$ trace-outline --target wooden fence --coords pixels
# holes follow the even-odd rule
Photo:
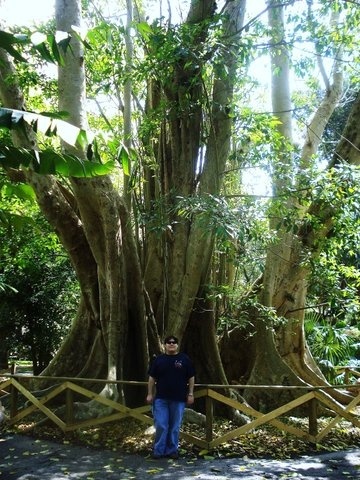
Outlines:
[[[201,385],[197,384],[194,395],[196,399],[204,398],[205,404],[205,421],[203,438],[181,431],[181,438],[201,448],[209,450],[266,424],[270,424],[282,432],[286,432],[304,440],[314,443],[319,443],[341,421],[345,420],[360,429],[360,414],[358,406],[360,402],[360,388],[353,385],[313,387],[286,386],[212,385]],[[65,432],[131,417],[136,419],[148,426],[153,424],[150,405],[131,408],[106,398],[80,386],[81,381],[88,383],[90,379],[46,377],[40,379],[56,382],[53,388],[41,397],[36,396],[24,386],[27,380],[39,378],[31,376],[4,375],[0,381],[0,401],[6,400],[9,407],[9,425],[20,424],[27,416],[30,420],[33,413],[40,413],[58,426],[61,430]],[[274,389],[279,391],[295,389],[301,396],[267,413],[262,413],[247,405],[222,394],[221,390],[252,388],[264,390]],[[214,432],[214,405],[215,401],[235,409],[247,416],[250,420],[245,424],[221,435]],[[80,396],[99,403],[111,410],[111,414],[98,418],[76,421],[74,411],[74,396]],[[327,392],[333,388],[355,389],[353,398],[348,405],[344,406],[335,401]],[[293,410],[301,407],[308,412],[306,429],[290,422],[290,415]],[[58,396],[65,394],[65,408],[61,416],[47,404]],[[329,414],[326,418],[326,426],[323,420],[320,425],[318,415],[319,407],[325,408]],[[124,384],[145,388],[146,382],[119,381],[110,383]],[[104,379],[96,382],[109,383]]]
[[[344,374],[344,383],[349,385],[351,378],[353,378],[358,381],[360,380],[360,372],[356,371],[354,368],[347,366],[336,366],[335,369],[336,374],[339,375]]]

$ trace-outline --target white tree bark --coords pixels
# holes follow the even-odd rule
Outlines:
[[[64,67],[59,66],[58,73],[59,109],[69,113],[69,122],[81,128],[87,129],[86,102],[85,70],[84,57],[84,49],[82,43],[74,36],[71,41],[71,48],[67,50],[66,57],[66,63]],[[61,32],[71,33],[73,25],[81,30],[82,26],[81,0],[56,0],[55,7],[55,17],[57,30]]]
[[[308,270],[303,259],[307,255],[306,244],[309,249],[316,237],[300,233],[296,235],[280,227],[276,244],[271,246],[267,254],[264,276],[264,286],[261,299],[265,305],[275,308],[278,315],[287,318],[287,323],[277,331],[277,348],[282,357],[298,377],[312,384],[324,384],[325,380],[307,348],[303,329],[304,309],[306,299]],[[328,88],[306,131],[306,138],[298,168],[294,166],[292,157],[280,153],[281,164],[286,164],[291,174],[287,176],[285,169],[282,178],[275,180],[275,193],[282,193],[286,187],[301,188],[294,174],[299,167],[300,172],[309,167],[312,161],[312,156],[316,153],[326,125],[340,98],[342,91],[341,57],[339,51],[334,64],[332,80],[327,82]],[[289,87],[289,57],[284,41],[285,26],[283,12],[283,5],[279,0],[269,1],[269,19],[271,31],[276,33],[271,40],[278,55],[272,55],[272,90],[273,110],[282,122],[279,129],[286,141],[292,142],[291,133],[291,114],[292,110]],[[299,208],[296,198],[287,201],[287,207],[297,214],[298,223],[305,214],[304,209]],[[324,227],[323,234],[325,235],[329,227],[329,219],[324,218]],[[335,394],[340,399],[346,401],[346,395]],[[274,228],[280,219],[276,219],[272,224]],[[316,238],[323,233],[317,232]],[[271,335],[270,329],[266,335]]]
[[[132,146],[132,107],[131,103],[132,97],[132,85],[131,76],[133,57],[133,45],[131,36],[131,32],[133,17],[133,4],[132,0],[126,0],[127,10],[127,19],[125,39],[126,45],[126,71],[127,76],[124,87],[124,145],[129,148]],[[128,209],[131,210],[131,193],[129,190],[129,176],[124,173],[124,196]],[[129,174],[131,174],[131,162],[129,157]]]
[[[305,136],[305,140],[302,149],[300,166],[301,170],[309,168],[312,162],[312,156],[316,154],[326,126],[334,110],[340,101],[343,91],[343,57],[342,48],[340,47],[335,50],[331,78],[328,78],[327,74],[323,65],[322,57],[318,54],[318,60],[319,68],[322,74],[324,83],[326,88],[325,93],[319,106],[306,129]],[[333,11],[330,22],[330,28],[339,22],[339,14]]]

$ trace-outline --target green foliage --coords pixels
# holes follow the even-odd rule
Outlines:
[[[208,298],[214,300],[218,310],[217,321],[217,332],[220,334],[235,327],[239,327],[245,331],[250,335],[253,335],[255,327],[253,322],[255,318],[260,319],[267,325],[267,328],[272,329],[281,324],[283,320],[278,317],[274,308],[264,306],[256,300],[256,296],[252,295],[247,296],[241,287],[235,289],[224,286],[215,287],[213,286],[208,286]]]
[[[151,231],[162,232],[173,228],[174,224],[183,221],[191,221],[196,218],[203,230],[204,235],[214,234],[218,238],[220,248],[220,243],[226,248],[230,242],[239,241],[243,245],[247,238],[267,240],[263,229],[257,230],[256,225],[261,220],[256,215],[256,208],[249,205],[245,200],[243,206],[239,201],[233,206],[223,197],[208,194],[206,195],[197,195],[185,197],[178,196],[172,201],[163,197],[153,204],[149,212],[145,212],[139,216],[139,220],[140,224],[145,225]],[[250,226],[248,222],[252,223],[253,229]]]
[[[286,151],[290,146],[284,143],[284,139],[279,133],[277,128],[281,122],[276,116],[263,113],[256,113],[253,109],[246,106],[241,106],[239,97],[239,105],[234,105],[234,114],[240,121],[235,123],[233,135],[233,148],[229,158],[229,161],[238,165],[243,168],[251,166],[257,166],[261,168],[266,172],[272,174],[276,159],[271,155],[269,146],[272,145],[277,150],[281,150]]]
[[[359,192],[359,168],[342,165],[338,168],[323,173],[323,177],[312,193],[333,208],[332,227],[331,234],[323,240],[321,253],[311,261],[311,268],[312,272],[309,281],[309,302],[314,303],[325,303],[332,316],[345,321],[350,325],[355,325],[359,323],[360,302],[358,293],[360,286],[360,265],[358,247],[360,239]],[[312,225],[316,227],[314,218]]]
[[[29,126],[37,133],[41,133],[48,138],[56,136],[68,144],[77,148],[83,152],[87,152],[87,160],[70,155],[58,153],[50,143],[46,151],[36,151],[3,147],[0,151],[0,166],[7,168],[32,167],[37,173],[46,174],[55,174],[66,176],[82,177],[109,174],[113,169],[115,163],[111,161],[103,163],[98,153],[97,144],[89,133],[62,120],[66,117],[67,112],[47,113],[40,114],[0,108],[0,128],[9,130],[20,129],[26,134],[26,130]],[[0,31],[0,46],[20,62],[19,70],[22,74],[20,82],[29,93],[30,98],[35,97],[34,92],[41,84],[44,93],[47,89],[50,94],[55,94],[51,90],[52,80],[32,69],[32,60],[37,57],[40,64],[53,63],[60,66],[64,64],[64,56],[70,46],[71,35],[82,41],[85,47],[91,51],[91,46],[84,38],[80,30],[74,26],[70,35],[64,32],[48,33],[44,27],[34,33],[25,28],[21,34],[13,34],[8,32]],[[37,103],[41,105],[40,101],[29,100],[32,105]]]
[[[115,92],[120,82],[124,83],[126,71],[125,54],[125,31],[124,27],[103,20],[99,20],[94,27],[88,31],[87,36],[91,49],[86,51],[87,61],[91,74],[87,78],[87,86],[89,95],[95,97],[103,94],[109,97],[113,95],[115,96]],[[113,61],[116,57],[116,62]]]
[[[335,366],[342,365],[347,365],[350,360],[353,356],[355,351],[354,346],[355,342],[354,338],[350,336],[346,324],[337,323],[335,320],[313,312],[305,314],[305,333],[309,347],[314,357],[317,361],[325,376],[330,382],[335,383],[339,380],[336,374]]]
[[[52,149],[41,151],[5,146],[0,147],[0,167],[19,169],[21,166],[33,168],[37,173],[44,174],[57,174],[65,176],[83,177],[108,174],[113,170],[114,162],[101,163],[100,158],[96,157],[97,148],[90,148],[91,144],[88,133],[84,130],[76,127],[62,120],[62,114],[38,114],[10,109],[0,108],[0,128],[11,129],[22,129],[26,134],[26,128],[30,127],[36,132],[40,132],[49,137],[57,135],[67,143],[77,147],[82,150],[87,149],[88,155],[88,160],[83,160],[73,155],[58,153]]]
[[[178,217],[186,219],[196,218],[200,223],[204,231],[204,234],[214,233],[217,237],[230,239],[236,237],[236,230],[235,223],[237,223],[236,212],[231,210],[225,199],[208,194],[208,195],[188,197],[178,197],[175,210]]]
[[[15,352],[18,357],[32,360],[34,372],[39,373],[48,363],[59,347],[70,326],[71,318],[75,312],[75,304],[78,298],[75,279],[70,266],[66,261],[50,264],[53,256],[49,255],[47,261],[40,252],[36,252],[31,258],[23,258],[20,264],[13,268],[8,268],[3,275],[12,285],[12,290],[5,291],[0,312],[0,318],[1,330],[6,332],[3,339],[8,345],[10,351]]]
[[[41,32],[30,32],[19,34],[14,34],[0,30],[0,46],[5,50],[16,60],[20,62],[26,62],[28,61],[22,53],[22,47],[30,47],[30,55],[38,54],[45,61],[56,64],[63,65],[64,63],[64,55],[69,47],[71,38],[70,34],[63,32],[60,39],[56,34],[45,34]]]
[[[0,223],[0,236],[2,240],[0,248],[0,283],[3,287],[0,309],[0,330],[2,334],[2,341],[10,351],[33,362],[34,373],[39,373],[47,364],[59,346],[70,325],[71,320],[75,313],[79,293],[73,270],[54,233],[50,232],[49,227],[42,217],[38,215],[37,209],[13,196],[6,196],[6,186],[2,189],[1,206],[8,214],[5,222]],[[22,217],[22,222],[17,221]]]

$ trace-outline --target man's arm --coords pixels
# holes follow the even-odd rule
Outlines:
[[[152,403],[154,398],[155,390],[155,380],[153,377],[149,376],[148,383],[148,391],[146,399],[147,403]]]
[[[187,403],[189,405],[194,403],[194,391],[195,377],[193,376],[189,378],[188,382],[188,386]]]

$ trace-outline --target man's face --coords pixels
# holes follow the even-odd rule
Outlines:
[[[173,339],[170,338],[165,344],[165,353],[169,355],[173,355],[177,353],[178,346],[177,342]]]

